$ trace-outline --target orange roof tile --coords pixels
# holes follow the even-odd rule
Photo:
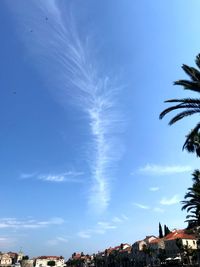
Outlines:
[[[172,240],[180,238],[181,239],[195,239],[195,236],[193,235],[186,234],[184,230],[174,230],[165,237],[165,240]]]

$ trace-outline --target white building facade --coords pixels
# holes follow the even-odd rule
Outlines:
[[[50,265],[50,262],[55,262],[55,267],[63,267],[65,265],[64,260],[64,258],[63,257],[53,256],[42,256],[35,259],[35,267],[45,267],[49,266],[49,267],[53,265]]]

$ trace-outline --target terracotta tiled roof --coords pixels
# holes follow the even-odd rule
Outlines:
[[[195,239],[195,236],[193,235],[186,234],[184,230],[174,230],[165,237],[165,240],[172,240],[180,238],[181,239]]]

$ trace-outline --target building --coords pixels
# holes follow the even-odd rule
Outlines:
[[[3,266],[11,266],[12,264],[12,257],[7,253],[2,253],[0,256],[0,265]]]
[[[48,266],[63,267],[65,265],[64,260],[65,259],[61,256],[41,256],[35,259],[35,261],[34,266],[37,267],[44,267]]]
[[[197,240],[194,235],[189,234],[185,233],[185,230],[177,230],[175,229],[165,237],[164,241],[165,245],[166,256],[172,258],[179,256],[181,252],[188,249],[195,250],[197,249]]]

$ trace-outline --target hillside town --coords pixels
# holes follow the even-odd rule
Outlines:
[[[104,267],[104,266],[108,267],[151,266],[157,266],[164,265],[168,266],[173,265],[195,265],[197,262],[197,239],[191,230],[189,231],[185,229],[181,230],[175,229],[171,231],[168,231],[162,234],[162,227],[159,230],[159,237],[152,235],[147,236],[142,240],[135,241],[131,246],[131,244],[123,243],[117,246],[107,248],[103,251],[100,251],[91,255],[77,252],[73,253],[71,257],[65,260],[63,256],[43,256],[35,257],[31,259],[21,251],[19,253],[9,252],[0,254],[0,267],[6,267],[49,267],[47,266],[63,267],[67,266],[72,267]]]

